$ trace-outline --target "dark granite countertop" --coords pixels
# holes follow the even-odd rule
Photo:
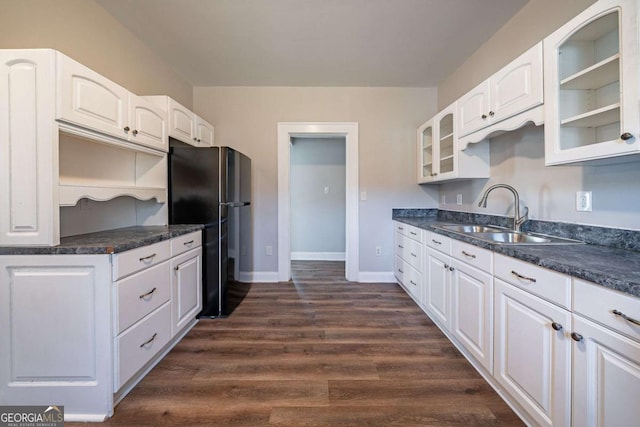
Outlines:
[[[434,225],[455,222],[448,220],[443,220],[435,216],[415,217],[394,215],[393,219],[405,223],[459,240],[543,267],[629,294],[640,297],[640,252],[613,247],[590,244],[552,245],[503,245],[484,241],[476,239],[471,236],[447,231],[434,227]]]
[[[61,238],[60,245],[49,247],[0,247],[0,255],[52,255],[75,254],[109,254],[122,252],[151,244],[203,229],[203,225],[197,224],[187,225],[151,226],[137,226],[103,231]]]

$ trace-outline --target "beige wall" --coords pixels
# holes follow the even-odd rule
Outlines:
[[[392,242],[391,209],[395,207],[437,207],[437,187],[419,187],[416,183],[415,147],[417,127],[436,112],[436,91],[432,88],[306,88],[281,87],[206,87],[194,89],[194,108],[216,127],[216,143],[230,146],[247,154],[253,160],[254,272],[277,272],[277,122],[359,122],[359,189],[368,193],[368,200],[359,202],[360,271],[392,272]],[[265,246],[274,246],[274,256],[265,256]],[[375,257],[375,246],[383,246],[383,256]]]
[[[596,0],[530,0],[521,10],[484,44],[438,87],[438,108],[442,109],[476,86],[502,67],[534,45],[594,2]]]
[[[53,48],[60,51],[139,95],[169,95],[188,107],[192,107],[192,87],[175,73],[128,30],[116,21],[103,9],[91,0],[0,0],[0,48]]]

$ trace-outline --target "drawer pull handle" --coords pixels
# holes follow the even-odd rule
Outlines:
[[[434,239],[432,239],[432,242],[435,244],[441,245],[443,243]]]
[[[156,290],[158,288],[154,287],[153,289],[146,293],[139,296],[139,299],[143,299],[148,296],[152,295]]]
[[[535,283],[536,281],[536,279],[534,278],[532,278],[521,275],[515,271],[512,270],[511,273],[516,276],[516,277],[520,279],[529,281]]]
[[[399,230],[403,231],[405,229],[402,227],[398,227]]]
[[[417,286],[417,284],[412,280],[410,280],[410,283],[415,286]]]
[[[579,342],[583,340],[583,336],[582,335],[575,332],[572,332],[571,335],[571,337],[574,341]]]
[[[417,236],[417,233],[411,231],[410,234],[416,236]]]
[[[399,245],[397,246],[401,249],[404,249],[404,246],[403,245]]]
[[[191,243],[194,243],[194,240],[189,240],[191,241],[185,242],[182,244],[186,246],[193,244]]]
[[[563,329],[563,326],[560,324],[556,322],[552,322],[552,324],[551,325],[554,330],[559,331]]]
[[[415,253],[411,253],[411,257],[412,256],[417,258],[417,255]]]
[[[139,258],[140,263],[141,262],[145,262],[143,261],[149,260],[155,257],[156,255],[156,253],[154,253],[150,255],[145,257]]]
[[[640,321],[630,317],[619,311],[615,309],[613,309],[612,312],[614,314],[621,317],[625,320],[633,324],[640,326]]]
[[[463,255],[464,255],[473,259],[477,258],[476,257],[476,255],[468,253],[467,252],[463,250],[464,251],[461,251]]]
[[[399,269],[397,270],[401,273],[403,273],[405,272],[401,269]]]
[[[151,338],[140,345],[140,348],[142,348],[151,343],[156,339],[157,335],[155,332]]]

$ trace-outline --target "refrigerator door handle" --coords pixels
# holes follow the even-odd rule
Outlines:
[[[222,202],[221,201],[220,206],[235,207],[241,207],[250,205],[250,202]]]

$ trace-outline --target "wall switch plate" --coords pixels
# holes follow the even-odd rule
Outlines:
[[[456,204],[458,205],[462,205],[462,194],[457,194],[456,197]]]
[[[585,211],[592,212],[592,191],[576,191],[576,211]]]
[[[324,192],[325,196],[327,193],[328,195],[330,191],[330,187],[326,186],[324,188]]]
[[[273,250],[272,246],[266,246],[265,248],[265,252],[267,256],[272,256],[273,254]]]
[[[360,200],[362,201],[366,201],[367,199],[367,192],[365,191],[361,191],[360,196]]]
[[[376,256],[380,256],[382,251],[382,247],[380,246],[376,246],[375,250],[375,254]]]

